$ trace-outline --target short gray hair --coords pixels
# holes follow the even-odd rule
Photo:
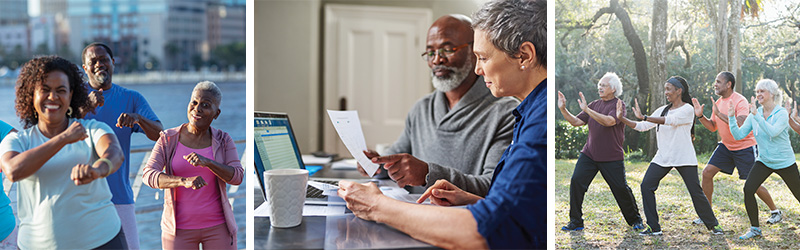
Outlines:
[[[598,86],[603,79],[608,79],[610,87],[615,90],[615,97],[618,97],[622,95],[623,91],[623,87],[621,83],[620,79],[616,73],[612,72],[607,72],[598,82]]]
[[[192,93],[199,91],[207,91],[211,93],[217,104],[220,104],[222,99],[222,95],[221,91],[217,85],[213,82],[209,81],[202,81],[198,83],[195,86]]]
[[[480,10],[473,14],[473,29],[485,31],[489,39],[493,45],[511,57],[515,57],[519,52],[520,47],[525,41],[530,42],[534,45],[537,60],[540,66],[546,67],[547,57],[547,0],[494,0],[485,4]]]
[[[769,92],[773,95],[773,99],[777,106],[781,106],[782,96],[782,91],[774,80],[770,79],[761,79],[763,80],[759,80],[756,86],[755,91],[760,90],[765,90]]]

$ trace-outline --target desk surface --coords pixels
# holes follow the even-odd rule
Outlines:
[[[326,229],[328,226],[328,217],[318,216],[304,216],[300,225],[296,227],[290,228],[273,229],[270,225],[270,217],[254,217],[254,247],[257,249],[324,249],[326,243]],[[394,238],[405,238],[404,241],[408,241],[414,243],[419,248],[432,248],[432,246],[419,242],[400,232],[388,226],[371,222],[367,222],[359,219],[349,219],[341,218],[335,223],[340,224],[344,223],[348,225],[350,229],[357,228],[353,231],[383,231],[382,234],[394,234],[398,236]],[[369,179],[361,176],[356,170],[332,170],[327,166],[311,177],[349,179]],[[254,189],[254,209],[264,203],[263,195],[259,189]],[[369,242],[369,239],[356,239],[346,243],[352,247],[358,248],[358,242]],[[328,231],[336,231],[336,229],[327,230]],[[342,242],[336,242],[338,245]]]

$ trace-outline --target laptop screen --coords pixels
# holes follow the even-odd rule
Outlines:
[[[284,113],[272,113],[255,111],[254,116],[254,125],[255,163],[256,173],[262,187],[266,187],[263,181],[263,173],[268,170],[275,169],[303,169],[305,168],[302,162],[302,157],[289,121],[288,115]]]

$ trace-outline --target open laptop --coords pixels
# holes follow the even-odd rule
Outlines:
[[[305,169],[301,154],[287,114],[285,113],[278,113],[255,111],[254,118],[255,168],[263,196],[266,200],[266,193],[263,172],[273,169]],[[323,190],[307,185],[306,204],[325,204],[344,205],[345,201],[337,196],[328,196],[323,194]],[[328,179],[313,178],[313,180],[334,185],[338,185],[338,180]]]

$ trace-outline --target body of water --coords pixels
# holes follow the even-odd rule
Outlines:
[[[187,121],[187,108],[195,83],[170,83],[168,84],[155,84],[123,85],[124,87],[138,91],[145,97],[153,110],[159,118],[165,129],[175,127]],[[163,206],[163,190],[158,190],[142,185],[137,195],[136,204],[136,214],[141,249],[161,249],[161,230],[160,223]],[[246,85],[243,81],[242,82],[218,83],[223,95],[220,116],[213,122],[212,126],[227,132],[235,141],[246,140]],[[232,200],[235,217],[238,227],[238,248],[245,248],[245,206],[246,200],[245,196],[246,184],[244,181],[240,186],[228,186],[228,196]],[[15,91],[14,86],[0,86],[0,120],[10,124],[21,131],[22,127],[14,109]],[[138,170],[145,158],[147,152],[131,153],[130,173],[131,183],[134,183]],[[142,134],[137,133],[132,136],[131,149],[144,149],[151,148],[155,143]],[[240,159],[244,151],[245,143],[237,143],[237,149]]]

